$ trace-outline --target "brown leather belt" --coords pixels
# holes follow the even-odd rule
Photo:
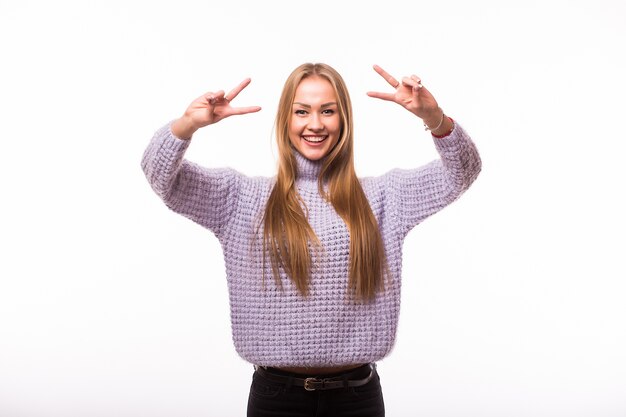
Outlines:
[[[349,387],[355,387],[362,386],[370,382],[376,373],[376,366],[373,362],[367,365],[370,370],[368,376],[362,379],[355,380],[349,378],[363,371],[361,366],[355,370],[351,370],[346,373],[331,377],[324,378],[320,377],[314,377],[300,378],[293,376],[276,374],[264,367],[260,366],[255,366],[256,372],[264,378],[276,382],[295,385],[303,388],[308,391],[325,390],[335,389]]]

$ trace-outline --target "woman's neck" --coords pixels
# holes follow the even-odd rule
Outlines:
[[[313,181],[317,182],[323,165],[323,159],[315,161],[306,158],[294,149],[294,155],[296,160],[297,166],[297,180],[304,181]]]

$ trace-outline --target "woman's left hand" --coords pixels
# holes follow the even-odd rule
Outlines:
[[[431,93],[423,86],[419,77],[415,75],[408,77],[403,77],[401,82],[392,76],[379,66],[374,64],[374,70],[379,74],[396,90],[394,93],[376,92],[367,92],[368,96],[388,101],[395,102],[422,119],[428,124],[435,119],[440,119],[442,112],[437,102]],[[438,124],[435,120],[434,125]]]

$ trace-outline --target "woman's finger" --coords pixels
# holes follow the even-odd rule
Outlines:
[[[220,91],[207,93],[204,96],[210,105],[214,105],[224,97],[224,91],[222,90],[218,90]]]
[[[422,83],[421,78],[415,75],[412,75],[411,78],[412,79],[417,82],[417,86],[415,88],[414,86],[414,91],[420,90],[423,88],[423,84]]]
[[[241,107],[231,108],[231,114],[234,115],[239,115],[257,112],[261,110],[261,106],[249,106],[247,107]]]
[[[393,88],[397,88],[400,84],[396,79],[378,65],[374,65],[373,67],[375,71],[385,79]]]
[[[250,84],[251,80],[250,78],[247,78],[244,80],[227,94],[224,97],[225,100],[230,102],[231,101],[246,87]]]
[[[367,95],[370,97],[381,99],[383,100],[395,102],[395,94],[393,93],[373,92],[367,92]]]
[[[404,77],[402,80],[403,85],[411,88],[414,90],[420,89],[421,87],[421,81],[412,77]]]

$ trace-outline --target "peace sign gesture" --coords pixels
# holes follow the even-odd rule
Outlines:
[[[371,97],[394,102],[400,105],[422,119],[430,126],[430,122],[434,120],[435,127],[442,116],[442,112],[433,96],[422,84],[420,78],[415,75],[408,77],[403,77],[401,82],[392,76],[378,65],[374,65],[374,70],[379,74],[396,90],[394,93],[376,92],[368,92],[367,95]]]
[[[201,128],[218,122],[223,119],[233,115],[240,115],[260,111],[261,107],[257,106],[241,107],[234,107],[230,104],[244,88],[248,86],[251,81],[248,77],[227,94],[222,90],[215,92],[208,92],[197,98],[192,102],[186,110],[183,116],[172,123],[171,129],[173,134],[179,138],[186,139],[190,138],[194,132]]]

